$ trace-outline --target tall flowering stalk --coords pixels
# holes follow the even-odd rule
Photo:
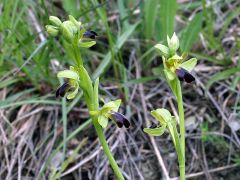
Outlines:
[[[171,38],[167,37],[168,47],[162,44],[158,44],[154,46],[159,52],[162,57],[164,67],[163,71],[167,82],[176,98],[178,107],[179,118],[180,134],[178,131],[175,117],[171,115],[171,113],[166,109],[158,109],[151,111],[152,116],[160,122],[157,127],[144,128],[144,132],[148,133],[150,135],[155,136],[159,136],[163,134],[167,128],[168,129],[175,148],[177,153],[179,165],[180,175],[180,179],[183,180],[185,179],[185,132],[184,111],[182,95],[181,82],[192,83],[195,79],[190,73],[197,64],[197,59],[193,58],[186,61],[187,55],[188,54],[184,53],[180,56],[176,53],[179,47],[179,40],[175,33]]]
[[[64,78],[65,82],[57,89],[56,93],[56,97],[62,97],[66,96],[67,99],[73,99],[78,93],[80,88],[83,91],[84,97],[87,107],[101,144],[106,155],[117,178],[122,180],[124,178],[109,148],[107,143],[102,129],[107,127],[108,121],[110,119],[117,124],[118,127],[124,127],[128,128],[130,124],[128,120],[125,116],[118,112],[121,102],[121,100],[117,100],[108,102],[103,105],[103,107],[99,108],[98,88],[99,84],[99,77],[93,82],[84,66],[84,63],[81,54],[80,47],[85,48],[89,48],[97,43],[95,41],[97,34],[93,31],[86,31],[82,25],[82,23],[76,20],[73,16],[69,16],[69,20],[62,22],[59,18],[54,16],[49,17],[51,24],[46,26],[47,32],[52,36],[61,36],[69,48],[72,59],[75,65],[70,67],[68,70],[63,70],[58,73],[58,78]]]

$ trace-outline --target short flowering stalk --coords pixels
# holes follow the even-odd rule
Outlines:
[[[158,109],[152,112],[153,117],[159,121],[159,125],[155,127],[145,128],[144,131],[150,135],[157,136],[162,135],[165,131],[165,129],[168,129],[174,145],[178,156],[180,175],[180,180],[185,180],[185,131],[184,112],[182,94],[181,86],[181,82],[191,83],[195,80],[194,76],[190,73],[197,64],[197,59],[193,58],[186,61],[187,53],[183,53],[180,57],[177,53],[179,46],[179,40],[175,33],[171,38],[167,37],[168,47],[162,44],[158,44],[154,46],[159,52],[162,57],[164,67],[163,71],[167,81],[172,91],[176,98],[177,102],[179,115],[179,120],[180,132],[179,134],[177,129],[175,117],[171,116],[170,112],[165,109]]]
[[[89,48],[97,43],[95,40],[98,34],[93,31],[87,31],[83,28],[82,23],[76,20],[73,16],[69,16],[69,20],[63,22],[58,18],[54,16],[50,16],[49,20],[52,24],[45,27],[50,36],[56,36],[61,35],[63,39],[67,44],[70,49],[71,56],[74,61],[75,66],[70,66],[69,70],[63,70],[58,73],[58,78],[64,78],[65,80],[64,84],[57,89],[56,93],[56,97],[65,97],[70,100],[74,98],[78,93],[80,88],[83,92],[85,101],[94,126],[95,128],[101,144],[106,155],[117,178],[121,180],[124,178],[109,148],[102,129],[107,127],[108,121],[110,119],[114,121],[119,127],[125,126],[127,129],[130,125],[128,120],[125,116],[118,112],[121,102],[121,100],[112,101],[105,103],[103,107],[99,110],[99,101],[98,94],[99,78],[96,79],[94,83],[92,81],[86,69],[84,68],[80,50],[79,48]]]

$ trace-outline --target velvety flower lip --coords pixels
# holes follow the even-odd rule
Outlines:
[[[156,123],[152,123],[150,127],[148,128],[154,129],[152,128],[157,128],[158,127]]]
[[[90,31],[86,31],[83,35],[84,38],[96,39],[97,33],[93,31],[89,30]]]
[[[180,81],[184,81],[188,83],[190,83],[194,81],[195,81],[194,75],[193,77],[188,71],[183,68],[178,68],[180,69],[176,69],[176,74],[178,77]]]
[[[112,111],[111,113],[111,117],[110,118],[115,121],[118,127],[120,128],[124,126],[126,127],[124,128],[128,128],[130,127],[130,123],[128,119],[122,114],[117,112]]]
[[[64,96],[70,87],[69,83],[67,82],[66,82],[58,88],[56,92],[56,98],[60,97],[58,96],[64,97]]]

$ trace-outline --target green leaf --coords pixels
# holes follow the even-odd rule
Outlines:
[[[215,74],[215,75],[211,77],[211,78],[208,82],[206,86],[207,90],[208,89],[212,86],[212,84],[218,81],[223,80],[228,78],[232,75],[236,73],[240,72],[240,68],[238,67],[234,68],[231,68]]]
[[[130,36],[134,31],[139,24],[141,22],[138,22],[133,25],[130,25],[126,31],[120,36],[119,36],[115,45],[115,48],[114,48],[117,54],[118,51],[129,38]],[[92,76],[93,78],[94,79],[95,79],[101,75],[105,70],[106,72],[107,66],[108,68],[111,63],[111,60],[112,58],[110,50],[106,55],[104,59],[103,59],[101,63],[95,71]]]
[[[203,14],[201,12],[196,15],[195,16],[184,31],[182,36],[181,39],[180,45],[182,53],[183,52],[189,52],[194,44],[198,37],[198,35],[202,28],[202,18]]]
[[[108,123],[108,118],[104,117],[106,116],[101,115],[99,116],[98,117],[98,123],[104,128],[106,128]]]
[[[99,83],[99,79],[98,77],[95,81],[94,86],[94,95],[95,101],[99,102],[98,101],[98,93]]]
[[[154,136],[160,136],[164,133],[166,128],[166,124],[160,127],[154,128],[144,128],[143,131],[148,134]]]
[[[181,67],[190,72],[191,71],[193,70],[197,63],[197,59],[196,58],[192,58],[188,60],[181,64],[180,63],[180,67]]]
[[[177,4],[176,0],[159,0],[160,4],[159,15],[160,26],[159,31],[160,36],[159,40],[163,40],[166,41],[167,34],[168,35],[172,35],[174,31],[175,17],[177,8]]]
[[[155,21],[157,16],[157,12],[159,1],[155,0],[147,0],[145,1],[144,2],[144,31],[146,35],[147,40],[148,39],[153,37],[154,30],[156,22],[155,24]]]
[[[177,97],[177,83],[178,79],[176,77],[175,79],[170,81],[168,79],[168,83],[175,97]]]

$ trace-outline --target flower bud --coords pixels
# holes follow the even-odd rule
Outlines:
[[[58,35],[59,31],[57,27],[50,25],[48,25],[47,24],[46,29],[49,35],[53,36],[54,37]]]
[[[172,35],[171,40],[167,35],[168,46],[170,50],[172,56],[173,55],[174,55],[178,49],[179,47],[179,40],[174,31],[173,37]]]
[[[77,33],[77,29],[75,25],[70,21],[64,21],[61,26],[61,31],[64,37],[67,41],[71,43],[71,40],[72,42],[74,35]]]
[[[49,18],[50,22],[58,27],[61,26],[62,22],[61,21],[58,17],[54,16],[50,16]]]
[[[77,29],[79,29],[81,25],[81,22],[78,22],[73,16],[69,15],[69,20],[75,25]]]

